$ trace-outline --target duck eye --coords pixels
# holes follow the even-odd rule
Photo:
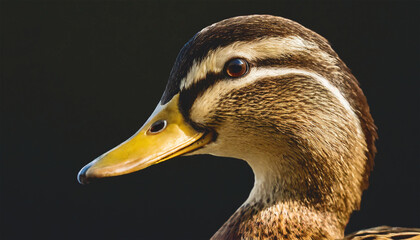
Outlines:
[[[166,128],[167,124],[166,120],[159,120],[157,121],[152,124],[147,132],[147,134],[156,134],[162,131]]]
[[[227,62],[225,66],[225,72],[228,76],[236,78],[245,75],[248,71],[248,64],[245,60],[237,58],[238,59],[233,59]]]

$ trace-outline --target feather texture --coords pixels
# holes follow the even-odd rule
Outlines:
[[[344,240],[420,240],[420,228],[407,228],[397,227],[381,226],[378,227],[362,230],[349,235],[344,238]]]

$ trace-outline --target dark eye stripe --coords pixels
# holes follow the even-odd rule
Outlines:
[[[180,92],[179,107],[181,112],[184,116],[185,119],[189,119],[189,111],[195,100],[198,97],[207,89],[221,81],[228,80],[232,80],[225,73],[225,69],[220,72],[208,72],[206,77],[198,80],[192,85],[186,89],[184,89]],[[252,61],[248,61],[249,69],[265,67],[285,67],[296,68],[313,71],[319,73],[326,73],[328,76],[328,69],[321,65],[317,64],[317,62],[307,57],[296,55],[298,56],[290,56],[288,57],[274,58],[256,59]],[[236,79],[240,81],[240,77]]]
[[[226,80],[230,80],[225,73],[225,69],[221,70],[223,71],[217,72],[208,72],[204,78],[199,79],[192,85],[185,89],[180,92],[179,107],[180,110],[186,120],[189,121],[189,112],[196,98],[203,94],[207,89],[221,81]],[[249,68],[258,67],[262,67],[270,65],[275,61],[279,62],[279,59],[262,59],[254,62],[248,61]],[[189,122],[193,125],[195,124]]]
[[[197,96],[213,85],[222,80],[229,80],[224,72],[226,70],[224,69],[221,71],[216,73],[211,71],[207,73],[205,77],[200,79],[196,80],[194,84],[186,89],[182,90],[182,93],[190,92],[193,93],[193,92],[198,93],[194,96]],[[300,62],[299,60],[291,58],[275,58],[257,59],[253,61],[248,61],[249,69],[256,67],[278,67],[287,65],[289,67],[299,67],[303,64],[308,64],[305,62]]]
[[[320,64],[318,60],[314,58],[307,56],[294,55],[290,56],[286,56],[279,58],[275,58],[257,59],[252,62],[258,67],[284,67],[301,69],[306,70],[310,70],[316,72],[320,74],[325,73],[325,75],[329,75],[330,71],[327,66]]]
[[[207,89],[218,82],[226,78],[226,77],[223,71],[218,73],[212,72],[208,72],[205,78],[203,78],[199,80],[194,84],[188,88],[181,91],[180,93],[179,104],[179,108],[184,117],[188,122],[189,118],[189,111],[194,102],[196,98],[202,94]]]

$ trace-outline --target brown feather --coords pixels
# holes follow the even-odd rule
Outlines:
[[[368,181],[376,152],[375,141],[378,137],[366,98],[355,77],[323,37],[291,20],[267,15],[254,15],[227,19],[207,27],[193,37],[183,48],[179,54],[172,70],[161,104],[168,102],[175,94],[179,93],[179,107],[186,120],[194,127],[211,129],[218,136],[213,143],[197,152],[245,159],[254,171],[256,182],[249,198],[219,230],[211,239],[338,239],[343,238],[345,228],[352,212],[359,208],[362,193],[368,186]],[[223,55],[231,53],[241,54],[237,43],[244,43],[255,46],[249,61],[251,78],[253,69],[300,69],[294,73],[260,77],[240,86],[241,78],[235,79],[227,78],[218,66],[218,62],[210,62],[219,57],[238,57]],[[417,229],[379,227],[355,233],[344,239],[417,239]],[[276,45],[282,41],[295,47],[295,51],[287,49],[288,45]],[[228,88],[236,83],[240,87]],[[326,78],[327,83],[319,81]],[[270,52],[277,47],[277,51]]]

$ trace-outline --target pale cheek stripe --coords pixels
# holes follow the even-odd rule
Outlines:
[[[317,80],[320,83],[336,97],[344,108],[351,114],[355,117],[356,117],[354,111],[347,100],[344,97],[338,89],[334,86],[326,79],[315,73],[308,71],[298,69],[288,68],[281,68],[283,69],[278,69],[278,73],[279,75],[283,75],[292,74],[290,73],[305,75]]]
[[[297,74],[310,77],[314,79],[320,83],[326,89],[331,92],[344,108],[357,123],[358,127],[358,133],[361,134],[360,127],[360,123],[358,118],[354,111],[348,102],[337,88],[331,84],[328,80],[321,76],[313,72],[294,68],[268,68],[256,68],[252,69],[250,73],[246,76],[236,80],[228,82],[222,81],[219,82],[200,97],[193,106],[192,109],[195,110],[194,105],[204,100],[201,98],[205,98],[206,106],[211,102],[215,103],[220,96],[234,89],[237,89],[253,83],[254,82],[260,79],[268,77],[278,77],[290,74]],[[215,92],[213,91],[224,91],[222,92]]]
[[[363,136],[359,119],[355,113],[355,112],[349,103],[344,97],[339,90],[339,89],[332,85],[328,80],[321,76],[313,72],[299,69],[291,68],[281,68],[277,69],[273,69],[269,72],[272,72],[272,75],[277,76],[285,75],[290,74],[299,74],[303,75],[308,76],[316,80],[335,96],[336,98],[340,103],[347,111],[350,115],[357,123],[357,132],[359,136]],[[258,78],[253,78],[256,79]]]
[[[353,116],[357,118],[352,108],[348,102],[337,88],[331,84],[328,80],[321,76],[317,74],[312,72],[299,69],[291,68],[275,68],[277,69],[269,68],[258,68],[254,73],[250,72],[250,74],[239,81],[243,84],[240,84],[244,86],[253,82],[263,77],[273,77],[286,75],[291,74],[298,74],[310,77],[316,80],[335,96],[339,101],[344,108]]]

